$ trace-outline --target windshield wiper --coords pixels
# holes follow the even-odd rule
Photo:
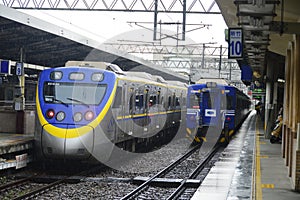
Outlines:
[[[69,105],[61,100],[54,98],[53,99],[53,100],[62,104],[67,107],[69,106]]]
[[[72,98],[66,98],[69,100],[77,102],[82,104],[89,108],[89,107],[90,106],[82,101]]]

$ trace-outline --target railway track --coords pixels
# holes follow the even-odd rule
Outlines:
[[[221,150],[222,146],[217,145],[210,150],[201,160],[196,167],[194,167],[192,171],[187,175],[183,178],[179,179],[171,179],[167,178],[163,179],[165,177],[170,173],[177,167],[184,162],[189,162],[188,159],[196,152],[200,150],[200,144],[192,148],[187,152],[175,161],[159,172],[151,177],[147,179],[140,185],[135,189],[120,199],[124,200],[136,198],[140,196],[142,197],[147,196],[147,191],[152,184],[153,186],[155,182],[164,187],[171,184],[177,188],[171,193],[167,199],[173,199],[178,198],[184,193],[187,188],[192,187],[199,187],[205,176],[200,179],[196,179],[201,172],[208,164],[215,155]]]
[[[76,177],[92,173],[103,168],[102,164],[101,166],[94,167],[94,168],[82,171],[69,175],[56,176],[54,179],[53,176],[49,176],[49,178],[44,178],[48,176],[44,174],[35,174],[31,176],[17,180],[8,182],[4,184],[0,185],[0,191],[1,199],[14,199],[12,200],[30,199],[36,197],[41,194],[45,193],[56,187],[58,187],[62,184],[71,182],[74,183],[74,180],[81,181]],[[43,179],[43,183],[37,183],[36,180],[40,180],[38,179]]]

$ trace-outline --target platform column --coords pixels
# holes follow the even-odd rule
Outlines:
[[[19,80],[19,86],[17,87],[18,91],[20,88],[20,93],[19,95],[15,97],[14,102],[15,105],[14,106],[17,113],[16,114],[16,132],[20,134],[24,134],[25,133],[24,129],[24,118],[25,100],[25,77],[23,61],[24,57],[24,50],[22,47],[20,50],[20,63],[19,68],[20,72],[17,73]]]
[[[270,138],[271,129],[275,121],[274,112],[274,91],[278,89],[274,87],[274,80],[275,78],[277,82],[276,73],[275,73],[277,65],[271,61],[267,63],[267,68],[266,84],[266,90],[265,109],[265,138]],[[270,59],[268,60],[272,60],[274,59]]]
[[[293,148],[293,153],[295,153],[295,159],[293,164],[292,169],[294,169],[293,174],[293,180],[295,187],[295,191],[300,191],[300,137],[300,132],[300,113],[299,109],[300,105],[300,93],[299,89],[300,85],[300,76],[299,78],[300,70],[300,57],[299,59],[300,53],[300,35],[294,35],[295,47],[295,65],[296,73],[295,73],[297,78],[295,87],[296,89],[297,87],[295,97],[296,95],[295,113],[296,118],[294,120],[297,127],[297,131],[292,135],[292,139],[293,139],[295,148]]]
[[[290,117],[289,119],[290,111],[290,100],[291,100],[290,96],[291,92],[290,88],[291,86],[291,78],[290,80],[291,74],[291,50],[292,49],[288,48],[286,53],[285,62],[285,79],[284,92],[283,111],[283,123],[282,142],[282,154],[286,161],[286,166],[287,164],[287,157],[288,159],[287,150],[288,133],[290,125]],[[291,46],[290,44],[289,47]]]

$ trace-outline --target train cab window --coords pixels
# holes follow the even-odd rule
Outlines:
[[[213,97],[212,99],[210,93],[206,92],[204,93],[203,94],[203,98],[204,106],[207,110],[208,109],[212,108],[212,105],[214,105],[212,101],[213,101]]]
[[[77,104],[92,105],[96,105],[100,104],[102,100],[106,93],[106,91],[107,85],[103,84],[76,83],[61,83],[45,82],[43,89],[43,94],[44,100],[46,103],[61,104]]]
[[[234,109],[232,96],[226,95],[226,103],[227,105],[226,104],[227,109]]]
[[[199,94],[194,94],[196,95],[191,94],[190,97],[189,102],[190,100],[190,106],[188,107],[198,109],[200,108],[200,98]]]
[[[116,96],[115,94],[116,98],[114,100],[113,106],[111,107],[115,108],[119,108],[121,104],[122,100],[122,87],[118,86],[116,92]]]

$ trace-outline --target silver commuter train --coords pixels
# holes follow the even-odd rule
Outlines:
[[[175,135],[186,110],[186,102],[187,84],[176,81],[165,81],[161,76],[153,76],[147,73],[139,72],[124,72],[115,64],[90,62],[83,65],[72,61],[63,67],[44,70],[40,75],[37,87],[36,102],[37,117],[35,135],[35,146],[38,159],[49,160],[66,160],[95,161],[106,162],[110,157],[114,148],[119,148],[126,151],[135,152],[147,146],[171,137],[170,132]]]

